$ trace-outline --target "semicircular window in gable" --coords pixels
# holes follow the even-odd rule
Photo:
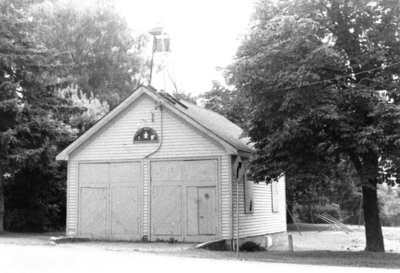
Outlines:
[[[136,142],[158,142],[158,136],[155,130],[149,127],[145,127],[140,129],[135,133],[135,135],[133,141]]]

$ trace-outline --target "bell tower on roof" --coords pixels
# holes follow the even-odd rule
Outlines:
[[[170,93],[177,91],[177,85],[175,75],[172,59],[171,48],[171,40],[169,35],[162,26],[157,26],[149,31],[153,38],[152,45],[152,52],[150,68],[150,77],[149,84],[159,90],[163,90]]]

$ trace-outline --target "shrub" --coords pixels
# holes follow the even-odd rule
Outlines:
[[[240,251],[251,252],[264,251],[265,249],[265,248],[256,243],[251,241],[248,241],[244,243],[239,247]]]
[[[380,218],[382,226],[385,226],[396,227],[400,226],[400,215],[380,215]]]

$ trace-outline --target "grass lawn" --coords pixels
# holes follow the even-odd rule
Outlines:
[[[383,231],[385,242],[386,253],[368,253],[363,251],[365,247],[365,231],[363,226],[351,226],[354,232],[347,234],[341,231],[333,231],[329,229],[329,225],[325,225],[299,224],[301,236],[294,225],[288,225],[288,234],[293,235],[294,252],[287,252],[288,246],[286,239],[281,241],[266,252],[262,253],[244,253],[242,257],[246,258],[248,254],[254,259],[273,262],[329,265],[367,267],[392,268],[400,268],[400,228],[394,228],[384,227]]]
[[[288,233],[293,236],[294,251],[324,250],[335,251],[363,251],[366,243],[365,238],[365,230],[363,226],[349,226],[354,232],[347,234],[341,231],[335,231],[329,230],[329,225],[319,224],[299,224],[301,235],[293,225],[288,225]],[[383,227],[383,232],[386,253],[400,253],[400,227]],[[287,240],[283,240],[271,249],[273,250],[287,250]]]
[[[274,246],[263,252],[240,252],[240,260],[318,265],[339,266],[346,266],[400,269],[400,228],[383,228],[386,253],[368,253],[363,251],[365,244],[364,228],[356,226],[351,227],[355,232],[347,234],[343,232],[329,230],[327,225],[318,225],[300,224],[301,236],[292,225],[288,225],[288,234],[293,235],[294,252],[288,252],[287,236],[282,236],[281,240],[276,240]],[[187,244],[177,243],[173,244],[161,243],[119,242],[106,242],[98,241],[78,243],[69,243],[57,245],[51,244],[49,240],[50,236],[57,236],[64,235],[55,233],[49,234],[5,233],[0,234],[0,244],[37,245],[48,245],[52,247],[83,248],[93,248],[111,251],[136,252],[137,251],[165,255],[231,260],[236,259],[236,253],[228,251],[212,251],[201,249],[196,249],[194,244]]]
[[[293,235],[294,252],[288,252],[288,244],[285,237],[267,251],[261,252],[240,252],[240,259],[247,260],[288,263],[320,265],[341,266],[370,267],[375,268],[400,268],[400,228],[383,228],[385,240],[386,253],[372,253],[364,252],[365,244],[364,227],[352,226],[354,232],[347,234],[343,232],[329,230],[329,225],[323,225],[299,224],[301,233],[301,236],[297,231],[294,226],[288,225],[288,234]],[[230,252],[214,252],[203,250],[191,250],[186,253],[196,257],[201,257],[221,259],[235,259],[237,254]]]
[[[296,252],[278,251],[254,252],[240,253],[239,258],[240,260],[285,263],[334,266],[346,266],[378,268],[388,268],[393,269],[400,268],[400,253],[372,253],[360,252],[338,251],[315,251],[300,251]],[[232,252],[214,252],[206,250],[189,250],[181,253],[181,256],[218,259],[236,259],[236,254]],[[169,255],[176,255],[179,253],[172,253]]]

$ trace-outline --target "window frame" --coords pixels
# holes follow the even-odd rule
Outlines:
[[[273,213],[279,213],[280,211],[279,200],[279,196],[278,181],[273,181],[269,184],[271,184],[271,209]]]
[[[243,185],[244,195],[244,213],[247,214],[254,214],[254,183],[253,181],[249,181],[247,177],[248,176],[246,172]]]
[[[136,144],[157,143],[159,142],[159,138],[157,132],[153,128],[149,127],[143,127],[139,129],[138,129],[135,134],[133,138],[133,143]],[[155,137],[155,139],[141,139],[143,140],[137,139],[138,135],[142,133],[144,131],[150,131]]]

